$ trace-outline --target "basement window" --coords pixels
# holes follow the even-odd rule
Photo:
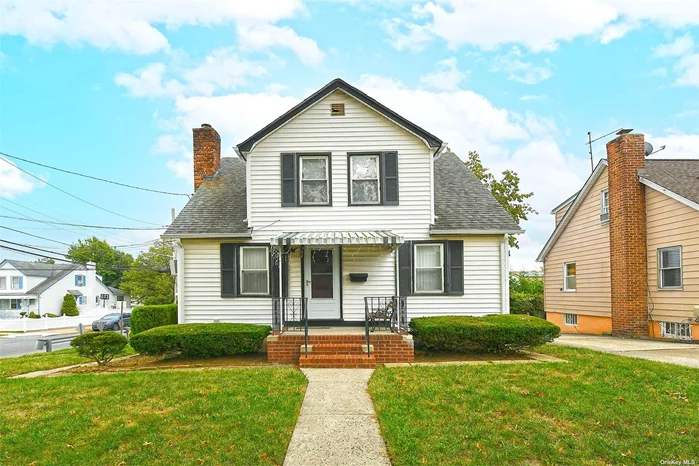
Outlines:
[[[576,314],[565,313],[564,316],[564,324],[567,326],[578,326],[578,315]]]
[[[658,249],[658,281],[659,289],[682,289],[682,271],[681,246],[674,246]]]
[[[662,337],[667,338],[679,339],[684,340],[692,340],[691,331],[691,323],[665,322],[660,322]]]

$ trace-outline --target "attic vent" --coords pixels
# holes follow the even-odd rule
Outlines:
[[[331,106],[331,116],[344,116],[345,112],[344,103],[332,103]]]

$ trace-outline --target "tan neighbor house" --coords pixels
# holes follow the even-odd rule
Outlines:
[[[545,305],[547,319],[559,325],[567,333],[610,334],[699,340],[699,244],[699,160],[657,160],[645,158],[643,134],[627,134],[619,137],[607,144],[608,159],[601,160],[580,191],[552,210],[557,226],[536,260],[544,263]]]

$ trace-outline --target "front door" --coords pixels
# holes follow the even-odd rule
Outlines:
[[[304,252],[305,295],[308,299],[308,319],[340,319],[340,305],[341,301],[340,290],[340,274],[339,251],[338,247],[329,247],[308,247]]]

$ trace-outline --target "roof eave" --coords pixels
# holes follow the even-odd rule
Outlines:
[[[639,182],[680,202],[683,204],[695,209],[695,210],[699,210],[699,204],[660,185],[654,182],[643,176],[639,176]]]
[[[522,229],[434,229],[430,231],[430,236],[458,235],[474,235],[497,234],[522,234],[526,231]]]
[[[161,238],[166,239],[190,239],[203,238],[207,239],[220,238],[240,238],[251,239],[252,237],[251,232],[247,233],[177,233],[165,234],[161,235]]]

